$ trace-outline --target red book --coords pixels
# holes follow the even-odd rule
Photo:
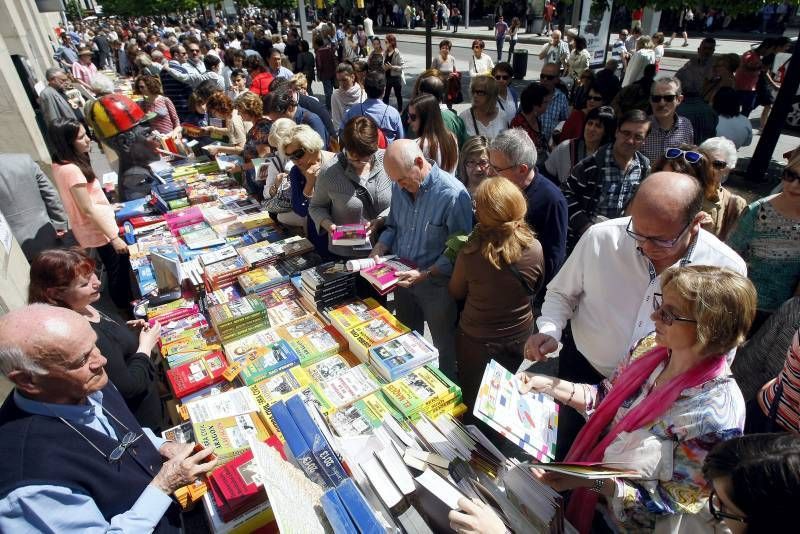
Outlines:
[[[128,221],[134,228],[138,228],[158,223],[163,222],[165,219],[163,215],[154,215],[150,216],[139,216],[130,218]]]
[[[227,366],[227,360],[222,352],[216,351],[194,361],[167,370],[167,376],[176,397],[182,398],[204,388],[224,380],[223,373]]]

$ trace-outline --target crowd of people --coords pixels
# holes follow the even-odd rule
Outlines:
[[[496,23],[497,64],[475,39],[470,58],[454,58],[450,41],[442,41],[433,64],[415,79],[410,101],[404,103],[405,63],[396,35],[377,36],[369,16],[358,26],[318,22],[309,44],[289,20],[255,19],[207,28],[147,20],[104,22],[65,28],[42,98],[57,194],[32,177],[14,186],[14,199],[29,185],[42,191],[34,207],[1,207],[31,262],[30,307],[0,317],[0,368],[17,388],[0,412],[4,443],[6,462],[48,439],[113,449],[123,428],[163,429],[164,413],[150,356],[159,328],[123,320],[131,303],[127,250],[90,160],[92,99],[109,91],[100,68],[131,77],[148,126],[160,135],[182,137],[192,125],[200,141],[223,137],[227,143],[208,152],[241,155],[245,187],[280,223],[306,236],[323,258],[345,259],[396,254],[416,267],[401,273],[393,304],[398,320],[421,333],[427,325],[443,371],[461,385],[465,404],[473,405],[486,364],[493,358],[514,372],[524,359],[539,361],[558,355],[558,375],[520,374],[521,389],[551,394],[561,405],[556,453],[559,460],[623,464],[640,477],[591,480],[536,471],[535,476],[558,491],[571,491],[567,516],[582,533],[590,531],[599,499],[605,503],[599,520],[622,530],[682,529],[713,519],[760,533],[791,519],[789,503],[800,493],[799,438],[787,434],[741,436],[746,432],[800,432],[800,150],[789,154],[778,192],[749,204],[724,186],[737,161],[737,150],[751,141],[746,118],[757,104],[767,106],[769,55],[789,49],[786,40],[770,39],[741,57],[714,56],[714,39],[704,39],[696,55],[672,77],[656,78],[665,36],[622,32],[604,69],[592,72],[584,38],[554,31],[539,55],[545,62],[538,78],[519,91],[511,87],[512,67],[500,55],[509,31],[512,51],[519,21]],[[12,531],[23,518],[51,521],[50,503],[96,507],[81,526],[172,522],[171,507],[161,497],[212,466],[203,455],[148,435],[149,477],[136,471],[131,487],[112,489],[115,476],[91,457],[78,464],[94,471],[90,482],[68,469],[69,453],[25,460],[20,470],[2,469],[3,486],[12,489],[0,497],[0,530]],[[31,208],[51,214],[40,219],[42,229],[53,223],[51,244],[56,244],[68,221],[78,245],[102,261],[120,317],[94,308],[101,289],[93,259],[84,253],[41,245],[39,229],[29,229]],[[149,155],[135,154],[120,162],[120,202],[146,195],[154,176],[143,170]],[[492,532],[503,524],[488,510],[463,501],[450,518],[454,527]],[[330,240],[338,225],[364,223],[372,245],[342,248]],[[433,5],[444,21],[460,16],[440,1]],[[150,499],[157,516],[141,515],[142,499]],[[469,96],[461,95],[461,76],[469,76]],[[466,97],[469,107],[459,114],[452,107]],[[92,440],[73,427],[88,424]],[[23,325],[42,324],[33,337]],[[313,82],[320,80],[324,93],[314,95]],[[22,428],[33,417],[34,433]]]

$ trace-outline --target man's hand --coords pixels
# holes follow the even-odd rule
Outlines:
[[[385,217],[379,217],[369,221],[367,221],[365,226],[367,235],[368,238],[375,233],[380,231],[384,227],[385,223]]]
[[[448,518],[452,529],[460,534],[505,534],[507,530],[501,518],[485,503],[476,499],[470,500],[463,497],[458,500],[459,509],[449,511]]]
[[[558,350],[558,343],[555,338],[546,334],[536,333],[529,337],[525,344],[524,355],[525,359],[536,361],[544,361],[547,357],[547,355]]]
[[[396,273],[398,280],[397,284],[401,287],[410,287],[424,280],[430,276],[430,272],[428,271],[421,272],[415,269]]]
[[[168,460],[173,458],[177,454],[181,452],[185,444],[180,443],[173,441],[165,441],[159,449],[160,455]]]
[[[166,494],[170,495],[179,488],[194,482],[199,476],[212,470],[217,464],[217,458],[204,463],[207,457],[212,454],[212,449],[206,448],[192,455],[195,443],[181,444],[180,449],[176,448],[172,457],[161,468],[151,483]]]
[[[388,247],[382,243],[378,242],[373,248],[369,255],[370,258],[374,258],[378,256],[384,256],[388,250]]]

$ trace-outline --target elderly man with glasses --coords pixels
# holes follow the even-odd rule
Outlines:
[[[653,112],[651,119],[651,128],[642,146],[641,151],[649,160],[654,162],[659,159],[667,148],[680,146],[684,144],[694,144],[694,129],[692,124],[687,118],[677,114],[677,108],[683,101],[682,86],[680,81],[676,78],[662,78],[655,81],[652,86],[650,99]]]
[[[540,83],[548,89],[553,96],[548,106],[540,117],[541,127],[541,133],[545,140],[549,142],[556,127],[559,123],[564,121],[568,118],[569,108],[567,95],[559,88],[559,82],[560,70],[559,65],[552,63],[546,63],[542,68],[540,76]]]
[[[180,444],[158,438],[148,429],[142,429],[103,369],[107,361],[95,346],[96,335],[84,317],[66,308],[35,304],[11,312],[0,318],[0,371],[16,386],[0,408],[0,431],[4,437],[0,446],[0,532],[22,532],[46,530],[54,532],[105,532],[109,530],[168,533],[181,531],[180,513],[171,493],[215,467],[216,459],[209,459],[211,448],[193,452],[194,444]]]
[[[539,361],[560,350],[558,377],[572,382],[597,383],[610,376],[631,347],[654,330],[652,315],[654,294],[661,291],[660,274],[673,265],[706,265],[729,268],[745,276],[747,267],[741,257],[712,234],[702,229],[703,186],[694,178],[683,174],[659,171],[643,181],[628,209],[629,216],[601,222],[590,227],[583,235],[555,278],[548,285],[541,316],[537,321],[538,332],[529,338],[525,348],[525,358]],[[562,458],[585,421],[576,411],[565,407],[559,414],[557,457]],[[621,129],[627,128],[623,119]]]

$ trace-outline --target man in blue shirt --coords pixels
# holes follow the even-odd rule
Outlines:
[[[268,69],[274,78],[281,78],[289,80],[293,77],[294,73],[290,70],[282,65],[282,55],[280,51],[276,49],[273,49],[269,57],[268,64]]]
[[[562,265],[566,257],[566,242],[568,230],[568,208],[566,198],[555,184],[537,172],[536,168],[537,154],[535,146],[529,135],[520,127],[501,132],[491,143],[489,150],[489,162],[495,174],[505,177],[517,185],[525,195],[528,207],[526,217],[526,221],[534,230],[543,250],[545,265],[545,275],[543,287],[547,285]]]
[[[472,228],[472,208],[470,196],[461,182],[426,158],[417,144],[411,140],[400,139],[389,146],[384,157],[384,169],[393,183],[390,211],[385,224],[386,228],[371,252],[371,256],[385,255],[389,252],[413,263],[417,268],[398,274],[399,286],[395,292],[396,314],[398,319],[410,328],[422,333],[427,321],[433,342],[439,352],[439,368],[451,379],[456,379],[455,351],[456,304],[448,290],[448,282],[454,265],[444,253],[447,239],[454,234],[468,234]]]
[[[544,113],[540,116],[541,132],[546,142],[549,142],[557,125],[568,118],[569,106],[566,94],[561,90],[559,85],[560,79],[560,66],[553,63],[546,63],[542,68],[540,76],[540,83],[549,89],[552,96],[551,101]]]
[[[404,138],[404,131],[399,112],[395,108],[388,105],[382,101],[386,85],[385,73],[373,71],[368,73],[364,83],[364,87],[367,97],[365,101],[359,104],[351,106],[345,114],[340,131],[340,136],[344,127],[351,118],[362,115],[372,118],[384,134],[388,143]]]
[[[0,318],[0,370],[16,386],[0,409],[0,532],[26,532],[41,529],[43,524],[52,532],[104,532],[111,530],[126,532],[180,532],[179,512],[171,496],[174,491],[214,468],[217,460],[203,461],[213,452],[209,448],[192,455],[194,444],[180,444],[157,438],[150,430],[141,428],[105,372],[106,361],[95,345],[96,335],[84,317],[66,308],[35,304],[11,312]]]

